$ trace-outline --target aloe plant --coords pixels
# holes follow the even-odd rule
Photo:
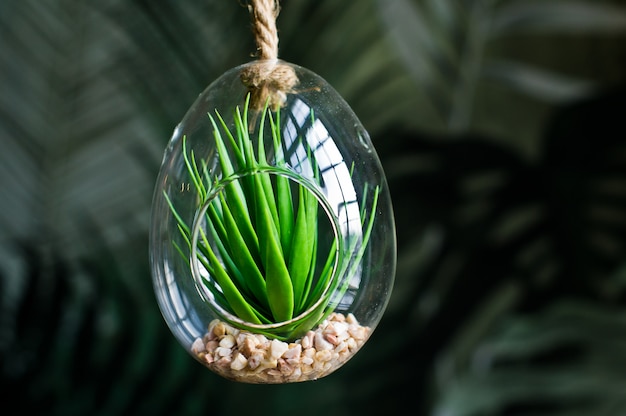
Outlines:
[[[336,232],[329,248],[319,245],[318,198],[312,190],[319,183],[320,173],[314,159],[309,156],[313,171],[312,177],[305,177],[290,170],[285,160],[280,127],[280,109],[275,114],[267,107],[261,111],[258,127],[248,125],[249,97],[242,110],[238,106],[234,112],[234,127],[233,132],[219,112],[208,114],[222,174],[217,179],[210,175],[207,161],[197,161],[193,150],[188,150],[186,135],[182,140],[185,165],[198,197],[198,206],[207,225],[199,228],[195,236],[191,225],[182,220],[170,198],[165,195],[187,247],[187,252],[177,245],[178,252],[188,261],[188,253],[193,254],[208,273],[202,273],[202,282],[220,307],[273,338],[288,339],[301,335],[333,311],[336,303],[347,288],[350,278],[356,271],[369,241],[380,188],[374,187],[373,205],[369,215],[362,206],[360,214],[363,233],[340,244]],[[264,133],[267,122],[270,126],[273,163],[267,161]],[[287,323],[286,327],[274,330],[272,324]],[[253,142],[252,131],[256,131],[257,147]]]

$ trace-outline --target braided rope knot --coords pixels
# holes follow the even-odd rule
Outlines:
[[[299,82],[298,78],[293,68],[277,60],[262,60],[254,63],[243,70],[240,76],[243,83],[248,89],[250,93],[250,107],[256,110],[260,110],[267,104],[273,111],[277,110],[285,104],[288,93],[293,92],[294,88]]]
[[[248,7],[253,19],[253,31],[257,47],[258,61],[244,70],[241,75],[242,82],[250,91],[250,105],[252,109],[261,110],[267,103],[272,110],[276,110],[284,105],[288,93],[292,92],[294,87],[298,84],[298,79],[293,68],[278,60],[278,35],[276,22],[280,9],[278,0],[252,0]]]

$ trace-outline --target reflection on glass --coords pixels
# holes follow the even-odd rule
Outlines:
[[[283,137],[288,153],[286,161],[295,171],[307,177],[312,177],[313,173],[308,153],[318,166],[322,176],[320,182],[325,195],[338,218],[343,231],[356,236],[361,235],[361,221],[358,203],[350,171],[338,147],[321,120],[314,117],[309,106],[300,99],[295,99],[287,114],[291,117],[286,121],[283,133]],[[307,146],[298,140],[299,136],[305,138]]]
[[[313,174],[312,162],[316,164],[321,172],[320,185],[338,221],[341,234],[347,237],[344,249],[361,244],[362,236],[362,220],[358,201],[351,174],[351,167],[347,165],[345,160],[336,143],[321,119],[316,117],[309,106],[301,99],[295,98],[287,112],[288,118],[283,129],[283,138],[287,154],[285,158],[287,163],[292,169],[306,177],[312,178]],[[359,267],[352,276],[346,276],[351,279],[349,289],[358,289],[361,274]],[[352,302],[350,290],[345,293],[345,301]]]
[[[164,263],[165,286],[160,291],[156,292],[161,294],[164,315],[169,315],[173,321],[168,320],[168,322],[176,322],[178,326],[174,329],[185,339],[191,342],[201,334],[198,329],[203,326],[196,313],[189,313],[194,310],[186,295],[181,292],[175,275],[170,266],[169,262]]]

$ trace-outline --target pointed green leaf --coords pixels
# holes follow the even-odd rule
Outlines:
[[[277,211],[280,225],[279,229],[281,244],[285,258],[289,258],[291,249],[292,231],[294,224],[294,209],[290,184],[290,180],[285,175],[276,175],[276,187]],[[275,162],[278,167],[284,168],[286,165],[284,158],[284,154],[281,142],[280,123],[280,112],[276,112],[276,122],[272,116],[272,113],[268,112],[268,116],[272,133],[275,157]]]
[[[239,181],[234,180],[225,185],[224,192],[226,193],[230,210],[243,236],[250,251],[253,256],[258,252],[258,240],[253,226],[243,190]],[[228,155],[228,151],[225,145],[214,118],[210,116],[214,129],[214,135],[218,152],[220,163],[223,173],[223,178],[228,178],[234,174],[234,169]]]
[[[246,284],[262,304],[267,304],[267,295],[265,282],[263,276],[256,263],[230,211],[229,206],[223,194],[220,194],[223,214],[224,226],[228,240],[230,254],[236,262],[245,278]]]
[[[258,174],[261,178],[264,193],[266,197],[266,200],[272,216],[276,229],[280,231],[280,225],[272,182],[271,178],[269,173],[260,172]],[[265,149],[264,133],[265,123],[265,112],[260,120],[258,132],[258,147],[257,151],[258,157],[258,165],[264,167],[269,166],[266,158]]]
[[[305,288],[306,282],[311,264],[311,260],[313,252],[313,243],[316,237],[316,229],[312,229],[310,224],[311,220],[309,213],[309,207],[307,194],[312,194],[305,190],[304,186],[299,186],[299,199],[297,215],[293,232],[293,236],[291,244],[291,251],[288,264],[294,292],[294,300],[296,305],[300,305]]]
[[[259,242],[262,249],[262,256],[265,267],[267,292],[271,310],[274,317],[277,322],[288,320],[292,318],[294,307],[293,292],[293,288],[291,280],[283,255],[280,245],[278,232],[275,227],[274,222],[267,204],[266,197],[262,190],[261,178],[255,175],[255,182],[257,186],[258,196],[257,224],[259,228]]]
[[[212,276],[218,283],[226,300],[236,315],[247,322],[258,324],[261,322],[245,299],[241,294],[213,252],[203,232],[202,235],[204,243],[209,261],[212,267]]]

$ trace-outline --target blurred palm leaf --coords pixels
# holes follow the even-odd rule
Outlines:
[[[414,114],[413,99],[407,92],[412,89],[412,81],[398,62],[383,34],[385,29],[378,23],[378,12],[373,1],[355,1],[340,3],[331,0],[315,1],[286,1],[282,2],[283,8],[278,19],[280,42],[280,58],[308,68],[326,79],[347,101],[375,140],[381,130],[394,123],[401,122]],[[384,146],[385,142],[381,140],[374,145]]]
[[[610,315],[602,309],[624,311],[623,259],[626,255],[626,154],[625,129],[621,116],[626,110],[626,93],[621,88],[562,108],[548,123],[539,160],[532,164],[510,150],[476,137],[465,136],[454,142],[446,142],[413,134],[396,135],[398,149],[382,158],[388,169],[392,193],[401,218],[410,217],[399,229],[400,264],[416,256],[415,246],[422,251],[431,249],[418,244],[439,224],[434,254],[410,269],[399,268],[398,284],[403,286],[385,322],[386,328],[402,340],[386,353],[397,358],[382,371],[388,395],[393,391],[408,399],[412,393],[401,386],[423,375],[418,385],[425,389],[432,385],[428,373],[437,369],[440,382],[438,393],[433,393],[434,407],[441,406],[441,414],[509,414],[506,410],[517,405],[517,398],[503,385],[501,390],[486,389],[471,400],[475,378],[469,363],[482,357],[480,347],[492,328],[507,324],[501,320],[511,314],[545,310],[563,298],[583,302],[580,313],[585,314],[590,305],[597,305],[600,317]],[[587,393],[599,407],[612,404],[614,374],[598,375],[594,382],[608,386],[606,392],[594,387]],[[525,396],[523,406],[545,406],[557,408],[578,397],[575,389],[546,400]],[[611,331],[601,332],[603,340],[591,346],[583,345],[581,354],[604,354],[620,363],[620,358],[611,347]],[[539,365],[525,369],[529,377],[567,377],[570,373]],[[513,384],[526,373],[506,372],[502,377],[510,376]],[[497,368],[492,379],[488,369],[481,377],[494,382],[500,375]],[[467,413],[457,402],[456,391],[466,400]],[[609,348],[600,351],[586,350],[603,343]],[[589,331],[582,325],[571,331]],[[431,366],[432,360],[441,361],[437,368]],[[535,336],[546,328],[537,327]],[[497,409],[488,408],[496,401]],[[412,356],[410,365],[404,360]],[[532,386],[527,392],[537,392]],[[589,325],[599,324],[600,318]]]
[[[39,244],[60,244],[69,257],[81,251],[93,240],[81,230],[81,219],[94,219],[103,231],[103,238],[119,242],[139,223],[143,228],[147,223],[146,214],[152,189],[144,168],[133,156],[132,148],[142,148],[145,155],[157,157],[156,149],[149,136],[150,129],[146,123],[133,115],[131,102],[121,94],[115,74],[117,39],[118,32],[112,31],[91,6],[79,2],[57,1],[44,4],[34,1],[10,1],[3,4],[3,12],[0,16],[0,63],[3,94],[0,99],[0,132],[4,149],[0,154],[0,187],[4,196],[0,211],[0,241],[17,237],[24,239],[36,238]]]
[[[0,345],[0,385],[5,395],[5,407],[19,406],[37,414],[63,415],[172,414],[196,414],[198,409],[214,407],[208,403],[215,398],[198,390],[208,385],[199,381],[206,371],[192,360],[165,328],[152,294],[148,268],[144,262],[137,262],[136,253],[129,250],[127,256],[102,248],[85,261],[68,263],[57,250],[34,249],[28,246],[16,246],[12,253],[20,271],[12,276],[0,275],[4,296],[0,304],[3,310],[2,333]]]
[[[609,83],[624,81],[623,74],[610,81],[600,73],[582,76],[579,54],[587,52],[579,47],[571,50],[562,46],[602,34],[607,40],[626,35],[626,8],[618,4],[578,1],[506,1],[402,0],[386,1],[378,0],[380,15],[398,55],[419,88],[414,90],[416,107],[422,110],[420,118],[409,120],[417,128],[429,131],[447,133],[478,132],[503,139],[524,151],[536,155],[536,137],[546,113],[553,105],[584,97]],[[603,45],[596,37],[595,44]],[[612,48],[609,53],[620,53]]]
[[[523,315],[516,314],[500,320],[493,330],[477,345],[466,367],[456,376],[446,375],[441,382],[441,398],[433,414],[439,416],[468,415],[499,415],[520,414],[577,416],[588,415],[616,415],[626,413],[626,401],[623,388],[625,382],[626,364],[623,354],[626,343],[626,309],[613,307],[602,304],[568,300],[562,300],[536,313]],[[442,368],[449,364],[445,358],[442,362]]]

